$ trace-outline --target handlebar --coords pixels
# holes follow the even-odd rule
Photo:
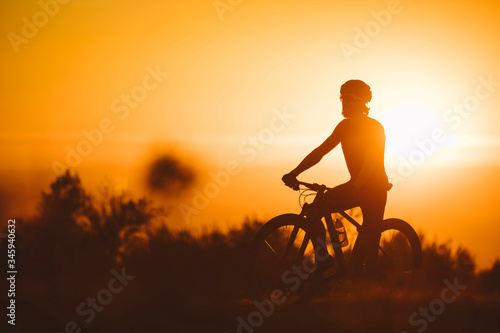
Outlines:
[[[301,185],[307,187],[307,188],[317,192],[321,191],[325,191],[330,189],[332,189],[326,186],[326,185],[314,183],[310,183],[299,181],[297,181],[297,183],[290,187],[296,191],[300,190],[299,186]]]
[[[310,183],[299,181],[297,181],[297,183],[289,187],[296,191],[300,190],[300,185],[302,185],[306,187],[311,190],[319,192],[320,191],[324,191],[332,189],[333,188],[325,186],[324,184]],[[393,184],[392,183],[388,183],[387,191],[391,190],[393,186]]]

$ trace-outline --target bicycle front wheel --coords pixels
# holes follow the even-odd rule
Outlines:
[[[254,297],[258,300],[268,300],[281,305],[299,304],[310,301],[319,282],[318,263],[316,256],[317,240],[311,237],[312,233],[305,218],[295,214],[283,214],[272,219],[264,225],[254,238],[252,246],[249,275],[250,288]]]
[[[381,238],[379,248],[379,256],[378,260],[379,272],[391,285],[403,285],[410,281],[416,271],[421,268],[422,255],[421,244],[417,234],[411,226],[406,222],[399,219],[392,218],[382,221],[382,227]]]

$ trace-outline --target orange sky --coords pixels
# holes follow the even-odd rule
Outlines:
[[[296,193],[281,185],[280,178],[329,135],[340,118],[339,86],[348,79],[359,78],[371,85],[374,94],[370,115],[385,124],[387,136],[387,169],[396,187],[390,192],[386,215],[405,218],[431,238],[450,239],[471,249],[481,267],[489,266],[500,252],[496,235],[500,234],[499,196],[500,136],[498,129],[500,116],[500,46],[498,42],[500,3],[492,0],[472,1],[357,1],[265,0],[120,1],[116,0],[55,2],[51,0],[0,3],[2,42],[0,139],[2,196],[6,206],[2,214],[19,215],[34,207],[40,191],[55,177],[54,162],[79,172],[89,189],[109,178],[118,186],[140,194],[145,163],[157,152],[173,152],[196,165],[202,176],[194,188],[202,192],[211,181],[209,172],[220,173],[230,163],[238,166],[229,181],[187,225],[176,204],[193,205],[194,193],[192,188],[174,205],[175,226],[194,228],[216,224],[222,227],[240,222],[246,215],[268,218],[279,213],[298,210]],[[318,166],[303,174],[302,179],[334,185],[347,180],[348,176],[339,147]],[[67,147],[85,152],[85,156],[67,161]],[[88,133],[95,144],[86,145]]]

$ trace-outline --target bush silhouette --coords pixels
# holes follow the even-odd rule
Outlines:
[[[479,273],[479,282],[480,290],[484,292],[489,294],[494,293],[500,294],[500,259],[497,259],[490,270],[486,270]]]

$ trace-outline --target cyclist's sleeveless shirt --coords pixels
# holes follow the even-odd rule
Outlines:
[[[356,119],[350,118],[342,120],[334,130],[340,139],[341,144],[347,167],[351,177],[350,183],[355,181],[359,175],[366,158],[369,158],[367,167],[369,171],[369,178],[363,187],[377,188],[384,189],[388,187],[388,178],[385,171],[384,161],[385,145],[386,136],[383,126],[376,120],[367,116],[363,116]]]

